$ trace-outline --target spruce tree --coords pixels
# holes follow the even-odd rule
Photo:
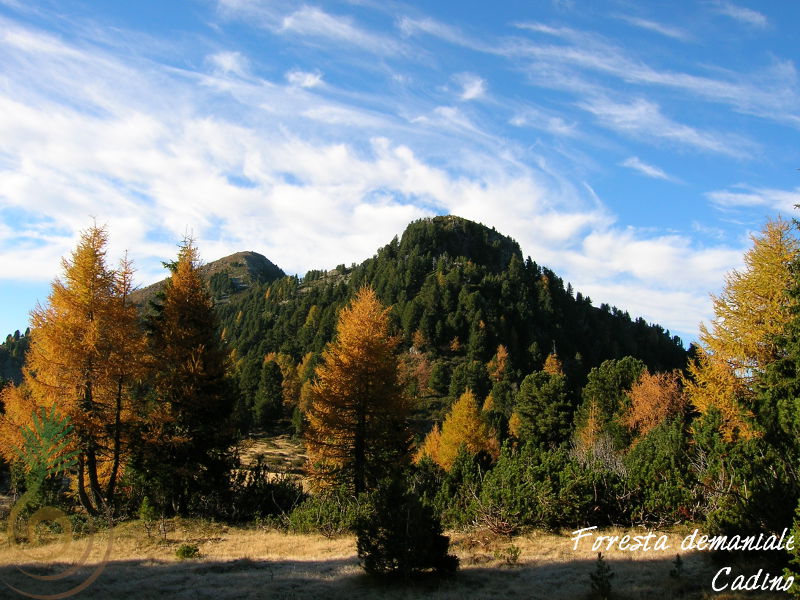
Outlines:
[[[553,374],[543,371],[537,371],[524,378],[517,395],[514,411],[519,417],[517,437],[524,442],[529,442],[542,447],[558,446],[569,438],[575,404],[567,387],[566,377],[562,374]]]
[[[265,427],[281,416],[283,404],[282,391],[283,378],[280,367],[273,359],[262,364],[260,379],[254,402],[254,420],[257,426]]]

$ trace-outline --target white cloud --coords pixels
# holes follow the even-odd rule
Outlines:
[[[692,230],[717,240],[723,240],[726,236],[725,231],[718,227],[711,226],[701,223],[697,221],[692,221]]]
[[[566,27],[554,27],[538,23],[519,23],[519,28],[562,40],[568,44],[548,44],[535,41],[515,42],[495,45],[495,52],[511,58],[527,58],[532,62],[527,71],[537,84],[546,87],[564,88],[591,96],[608,90],[568,70],[572,69],[605,74],[623,81],[644,86],[656,86],[680,90],[709,101],[727,104],[744,113],[791,124],[800,128],[800,99],[796,69],[792,61],[775,61],[757,73],[740,73],[722,70],[717,77],[712,77],[683,72],[656,69],[598,35]]]
[[[654,21],[637,17],[629,16],[619,16],[620,19],[632,25],[646,30],[655,32],[668,37],[679,40],[684,41],[688,40],[690,36],[686,32],[679,28],[673,27]]]
[[[332,15],[319,8],[307,6],[303,7],[285,17],[281,21],[279,31],[286,33],[290,33],[352,45],[376,54],[395,54],[402,52],[402,47],[393,39],[367,31],[359,27],[349,18]]]
[[[214,68],[218,72],[222,74],[233,74],[241,77],[246,75],[248,70],[248,61],[240,52],[228,51],[223,51],[209,56],[208,61]]]
[[[286,80],[293,85],[305,88],[313,88],[322,85],[322,75],[319,71],[309,72],[295,69],[286,73]]]
[[[762,14],[757,11],[744,7],[739,6],[724,0],[719,0],[714,3],[714,9],[721,14],[725,15],[745,24],[756,28],[763,29],[767,28],[769,25],[768,19]]]
[[[652,165],[645,163],[635,156],[633,156],[624,160],[621,165],[639,172],[647,177],[669,181],[674,181],[674,179],[668,175],[661,169]]]
[[[716,207],[723,209],[745,207],[765,207],[786,213],[792,213],[800,203],[800,187],[790,190],[784,190],[765,188],[760,188],[744,185],[740,185],[731,190],[720,190],[709,192],[706,195]]]
[[[648,141],[654,138],[703,151],[716,153],[738,158],[748,158],[754,143],[732,135],[700,130],[674,121],[662,114],[660,106],[653,102],[640,98],[629,103],[616,102],[603,97],[578,103],[579,107],[595,115],[602,124],[610,129],[631,135],[643,140]]]
[[[718,69],[710,76],[654,68],[625,49],[596,34],[567,27],[556,27],[534,22],[516,23],[517,28],[562,40],[567,44],[551,44],[512,37],[501,37],[491,40],[468,34],[457,28],[430,18],[416,19],[405,17],[398,22],[401,32],[407,36],[425,34],[471,50],[502,57],[512,61],[528,61],[527,71],[533,82],[544,87],[563,89],[590,96],[612,91],[582,77],[582,72],[602,73],[636,85],[670,88],[686,92],[698,98],[731,106],[736,110],[759,117],[788,123],[800,129],[800,97],[796,70],[792,62],[776,60],[757,72],[743,73]],[[654,21],[633,17],[620,17],[636,26],[652,30],[676,39],[688,39],[687,33]],[[720,7],[736,7],[729,3],[719,3]]]
[[[487,88],[485,80],[478,76],[472,73],[460,73],[453,77],[457,84],[461,86],[461,90],[459,96],[462,101],[467,101],[477,99],[484,96]]]
[[[481,52],[493,53],[497,50],[477,36],[470,36],[458,28],[431,18],[415,19],[403,16],[398,22],[398,27],[403,36],[408,37],[424,34],[443,40],[449,43]]]

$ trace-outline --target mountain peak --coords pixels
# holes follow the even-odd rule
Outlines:
[[[256,284],[265,284],[285,276],[284,272],[277,266],[261,254],[253,251],[240,251],[200,266],[198,270],[202,276],[208,283],[212,293],[218,301],[223,300],[232,294],[245,290]],[[147,306],[149,302],[164,287],[165,279],[135,291],[132,296],[133,301],[141,306]]]
[[[454,215],[446,215],[420,219],[411,223],[405,230],[399,243],[399,253],[408,254],[415,249],[422,254],[431,254],[435,257],[445,254],[453,258],[463,257],[476,263],[484,265],[495,271],[502,270],[507,267],[511,259],[515,255],[522,261],[522,253],[518,243],[514,240],[485,225]]]
[[[254,251],[240,251],[201,266],[200,271],[209,278],[218,273],[225,273],[232,279],[238,280],[242,286],[247,287],[253,283],[266,283],[285,276],[284,272],[264,256]]]

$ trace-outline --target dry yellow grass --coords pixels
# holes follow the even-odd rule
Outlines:
[[[16,597],[9,585],[33,594],[53,594],[74,588],[93,574],[110,547],[110,560],[94,582],[75,597],[93,599],[244,599],[345,598],[349,600],[437,598],[441,600],[539,598],[572,600],[591,597],[588,574],[594,570],[596,555],[587,544],[573,552],[570,535],[538,532],[510,539],[479,532],[453,534],[451,547],[461,560],[461,571],[452,578],[424,577],[408,582],[384,582],[365,575],[359,566],[353,537],[329,539],[320,536],[284,534],[280,531],[229,527],[221,524],[195,521],[173,520],[166,541],[148,537],[142,524],[136,521],[118,526],[110,539],[108,532],[97,533],[85,567],[71,576],[55,581],[36,581],[16,569],[21,565],[35,574],[57,574],[79,559],[85,547],[85,540],[76,540],[69,552],[33,568],[34,556],[53,551],[53,545],[39,547],[25,555],[19,547],[0,546],[0,597]],[[711,598],[711,579],[721,565],[713,565],[705,553],[682,554],[685,573],[679,581],[669,576],[675,552],[627,553],[617,550],[603,553],[615,573],[612,583],[616,599]],[[198,545],[202,558],[182,561],[175,558],[175,549],[183,542]],[[713,595],[717,600],[748,597],[743,595]],[[763,592],[754,596],[765,600],[782,597]],[[521,550],[516,564],[512,558],[511,545]],[[670,535],[679,542],[686,532],[677,530]],[[750,564],[744,570],[750,574],[759,568]]]
[[[301,474],[306,460],[306,456],[302,441],[294,438],[288,434],[274,435],[253,435],[241,441],[237,449],[241,462],[243,466],[253,466],[260,459],[277,473],[284,473]]]

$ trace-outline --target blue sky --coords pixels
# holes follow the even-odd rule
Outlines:
[[[800,3],[783,1],[583,2],[565,0],[452,2],[221,0],[115,2],[0,0],[0,333],[26,327],[28,310],[45,298],[60,261],[93,218],[109,227],[111,260],[129,251],[142,286],[162,277],[161,261],[175,256],[177,242],[191,231],[207,262],[238,250],[258,250],[291,274],[364,260],[417,217],[450,213],[480,221],[514,237],[534,260],[553,269],[596,303],[608,302],[692,340],[699,322],[710,317],[709,293],[720,290],[726,272],[739,265],[750,236],[772,215],[794,216],[793,205],[800,202],[800,88],[798,81]]]

